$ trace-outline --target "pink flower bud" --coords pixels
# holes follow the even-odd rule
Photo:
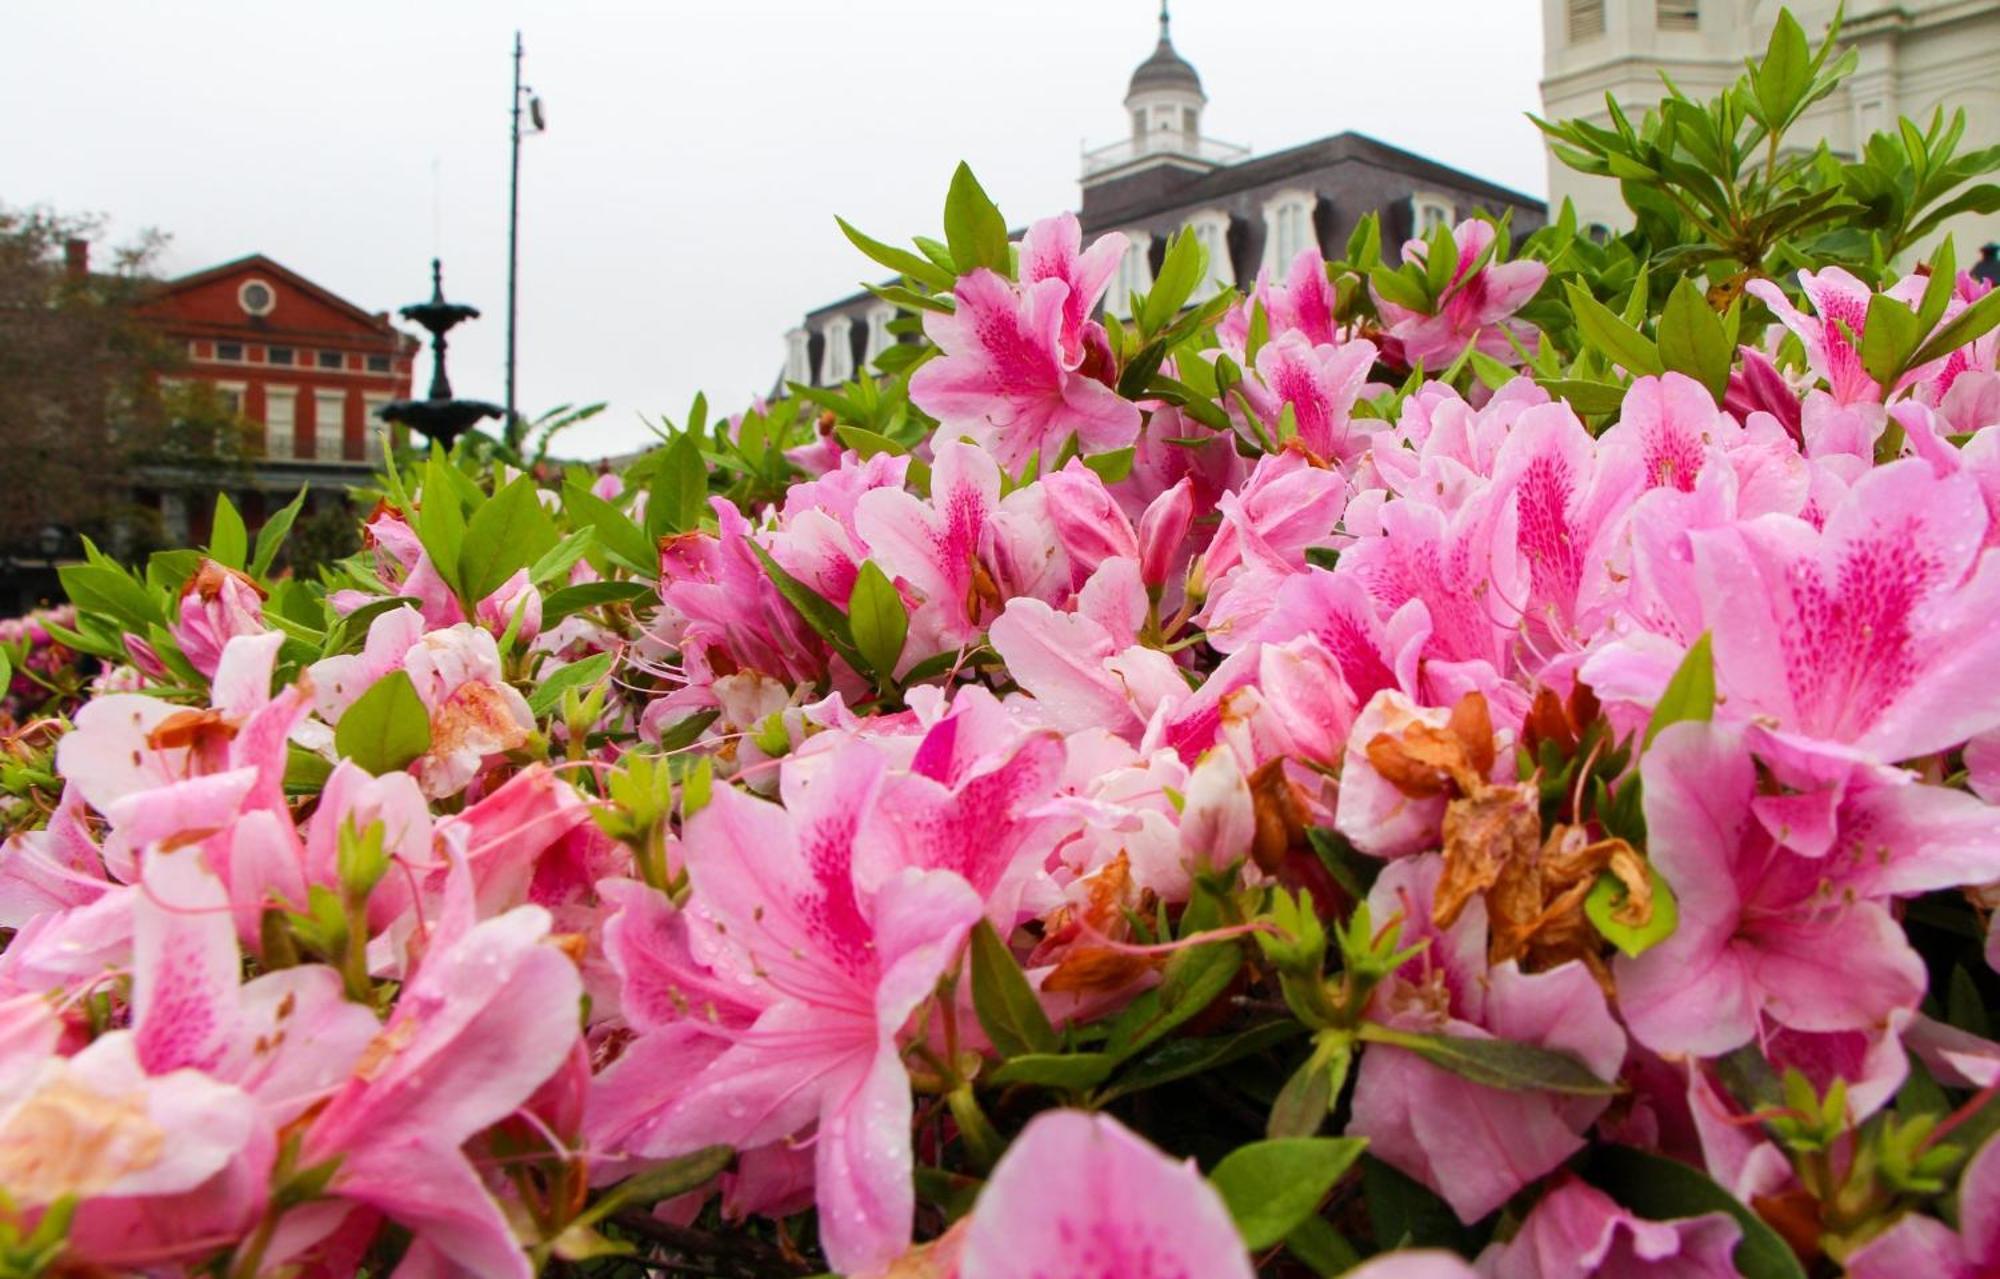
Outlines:
[[[523,612],[517,635],[521,643],[531,643],[539,633],[542,622],[542,602],[540,593],[530,583],[527,570],[518,570],[491,594],[479,602],[477,609],[477,621],[497,636],[504,634],[519,607]]]
[[[1163,587],[1172,571],[1174,560],[1191,527],[1194,514],[1194,495],[1191,481],[1184,476],[1171,488],[1157,496],[1142,515],[1138,532],[1139,556],[1142,580],[1149,589],[1156,591]]]
[[[1079,460],[1073,460],[1062,470],[1046,476],[1041,481],[1049,517],[1058,537],[1071,559],[1076,580],[1087,578],[1106,558],[1138,556],[1138,540],[1131,524],[1106,489],[1101,479]]]
[[[1254,802],[1249,787],[1228,750],[1210,751],[1195,767],[1189,781],[1179,826],[1184,857],[1192,869],[1220,869],[1249,853],[1256,829]]]
[[[262,591],[251,579],[212,560],[205,559],[183,588],[178,620],[172,628],[173,636],[191,665],[205,677],[212,678],[228,641],[238,636],[260,634],[266,630],[262,616]]]

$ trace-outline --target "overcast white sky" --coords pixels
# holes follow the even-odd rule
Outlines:
[[[681,415],[697,388],[724,409],[769,386],[783,359],[782,333],[808,308],[852,291],[869,266],[837,233],[835,212],[885,240],[938,232],[941,198],[955,162],[967,158],[1014,225],[1076,204],[1079,145],[1119,139],[1126,79],[1156,38],[1153,0],[729,0],[725,3],[486,0],[201,0],[184,4],[68,0],[7,5],[0,43],[0,202],[110,215],[114,240],[150,225],[174,236],[164,269],[177,275],[259,250],[370,310],[392,309],[427,293],[429,257],[443,255],[448,294],[486,312],[452,336],[454,384],[463,395],[503,398],[508,100],[512,31],[525,32],[528,80],[546,101],[550,131],[524,143],[519,382],[524,411],[605,398],[613,407],[560,446],[572,457],[626,448],[648,438],[638,416]],[[1210,98],[1204,131],[1264,152],[1352,128],[1538,196],[1546,191],[1542,145],[1522,113],[1538,108],[1539,4],[1522,0],[1175,0],[1175,45],[1199,70]]]

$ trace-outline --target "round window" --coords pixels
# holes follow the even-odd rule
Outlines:
[[[244,283],[239,290],[239,304],[249,314],[255,316],[266,316],[273,308],[275,301],[275,294],[269,285],[259,280],[252,280]]]

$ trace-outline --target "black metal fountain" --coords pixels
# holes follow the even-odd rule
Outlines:
[[[378,410],[381,418],[404,425],[447,448],[464,432],[484,419],[504,416],[504,408],[488,402],[454,398],[445,365],[448,331],[465,320],[477,318],[481,312],[469,305],[447,302],[442,293],[440,260],[433,259],[433,295],[428,301],[400,308],[400,314],[432,334],[433,374],[427,398],[391,402]]]

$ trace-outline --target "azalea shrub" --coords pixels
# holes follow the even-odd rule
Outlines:
[[[1783,17],[1766,56],[1720,98],[1548,129],[1563,159],[1622,180],[1635,228],[1599,243],[1565,210],[1531,236],[1479,217],[1384,253],[1373,218],[1332,262],[1311,248],[1243,294],[1209,291],[1200,243],[1175,237],[1150,292],[1101,308],[1127,243],[1058,215],[1015,237],[968,169],[951,181],[941,237],[899,247],[842,227],[883,268],[900,340],[863,376],[713,419],[702,402],[621,473],[529,463],[483,437],[386,466],[357,553],[308,577],[274,571],[297,504],[252,533],[224,501],[207,547],[64,568],[74,611],[33,625],[97,674],[16,685],[0,795],[0,1273],[254,1276],[666,1274],[1002,1278],[1986,1275],[2000,1260],[2000,1046],[1990,1040],[2000,859],[2000,303],[1933,233],[1951,215],[2000,207],[1995,154],[1958,150],[1963,118],[1905,125],[1850,161],[1780,143],[1849,62]]]

